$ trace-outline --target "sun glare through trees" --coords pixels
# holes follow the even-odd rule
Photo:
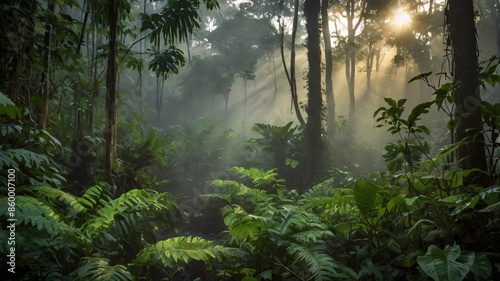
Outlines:
[[[411,15],[402,8],[398,8],[398,9],[394,11],[394,15],[391,21],[391,22],[395,27],[400,28],[406,27],[410,26],[412,22]]]

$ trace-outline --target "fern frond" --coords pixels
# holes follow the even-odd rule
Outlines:
[[[31,226],[39,231],[45,231],[52,236],[67,234],[73,236],[80,236],[81,234],[77,228],[70,226],[63,222],[58,214],[50,206],[35,198],[28,196],[18,195],[20,196],[16,196],[16,214],[17,224]],[[4,214],[8,214],[8,209],[7,198],[0,198],[0,213]]]
[[[240,242],[245,240],[254,238],[261,230],[265,229],[268,220],[266,217],[253,215],[247,213],[244,209],[236,205],[231,206],[227,206],[222,209],[225,224],[228,228],[232,236],[232,239]]]
[[[231,204],[236,203],[236,199],[243,199],[247,202],[255,203],[264,200],[268,196],[264,190],[250,188],[236,181],[230,180],[212,180],[211,184],[221,189],[221,193],[204,195],[204,197],[209,198],[219,198],[224,200]]]
[[[132,280],[132,276],[125,265],[115,265],[113,266],[109,265],[109,260],[104,258],[89,257],[81,259],[81,266],[70,274],[74,281],[100,280],[113,281],[125,281]]]
[[[59,189],[47,186],[35,186],[28,189],[33,192],[36,197],[45,199],[50,205],[54,206],[62,203],[66,208],[64,215],[67,218],[73,218],[77,216],[86,210],[86,207],[82,205],[78,198],[70,194]],[[60,213],[61,216],[64,213]]]
[[[306,230],[292,235],[292,238],[296,241],[302,244],[305,244],[316,243],[326,237],[333,237],[333,233],[328,230],[324,230],[312,229],[310,230]]]
[[[320,281],[325,280],[333,280],[340,276],[335,269],[340,267],[332,258],[326,254],[322,245],[320,244],[310,244],[306,246],[293,243],[287,248],[287,253],[294,258],[292,265],[296,268],[302,269],[299,272],[306,270],[305,276],[307,280],[316,280]]]
[[[35,152],[20,148],[13,149],[8,149],[4,152],[7,156],[7,158],[12,159],[13,162],[22,163],[25,167],[29,169],[36,170],[44,169],[43,165],[45,164],[50,165],[51,163],[46,155],[40,154]]]
[[[177,208],[174,202],[168,193],[159,193],[151,190],[137,189],[133,189],[123,194],[119,197],[106,203],[103,207],[97,210],[99,215],[87,223],[84,228],[92,239],[106,231],[119,230],[112,234],[123,236],[128,234],[131,229],[139,229],[141,225],[149,215],[157,214],[160,211],[169,221],[169,210]]]
[[[219,260],[228,255],[230,250],[222,246],[216,245],[212,242],[199,237],[186,236],[184,237],[176,237],[161,241],[142,250],[138,253],[135,259],[132,263],[136,265],[149,265],[153,264],[166,267],[171,267],[180,263],[185,264],[193,260],[202,261],[206,263],[210,262],[212,260]]]
[[[82,205],[83,205],[88,209],[94,209],[105,204],[107,202],[111,201],[111,191],[112,187],[108,184],[104,182],[96,184],[91,187],[86,189],[85,193],[78,199]]]

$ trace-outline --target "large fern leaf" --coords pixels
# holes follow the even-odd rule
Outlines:
[[[341,276],[335,269],[340,267],[330,256],[325,253],[323,245],[319,244],[300,245],[298,244],[292,243],[287,249],[288,254],[294,258],[292,263],[293,267],[301,270],[296,271],[301,275],[305,275],[305,280],[315,280],[319,281],[326,280],[334,280]]]
[[[49,205],[55,206],[60,204],[64,204],[65,208],[64,212],[59,213],[67,218],[73,218],[86,210],[86,206],[82,205],[78,198],[62,190],[47,186],[36,186],[34,187],[29,187],[29,190],[34,193],[36,197],[42,199],[42,198],[46,200]]]
[[[168,193],[159,193],[151,190],[135,189],[123,194],[119,197],[106,203],[103,207],[97,210],[99,215],[87,223],[84,228],[90,237],[94,238],[106,231],[110,229],[118,231],[113,234],[118,235],[123,237],[127,235],[131,229],[138,229],[149,215],[161,212],[169,220],[169,209],[177,208],[174,202]]]
[[[82,205],[83,205],[88,209],[94,209],[105,204],[107,202],[111,201],[111,191],[112,187],[108,184],[104,182],[96,184],[91,187],[87,188],[84,194],[78,199]]]
[[[266,228],[266,224],[268,220],[266,217],[249,214],[242,208],[236,205],[231,206],[227,206],[222,209],[223,216],[224,218],[224,222],[228,228],[233,240],[241,242],[250,239],[254,238],[260,231]]]
[[[40,231],[46,231],[48,234],[53,236],[66,234],[75,237],[80,236],[81,234],[78,229],[63,222],[58,214],[48,205],[33,197],[20,195],[16,197],[16,213],[15,213],[18,225],[25,225],[30,226]],[[7,198],[0,198],[0,213],[4,214],[8,214],[8,207]]]
[[[212,242],[199,237],[185,236],[187,237],[176,237],[161,241],[140,251],[133,262],[136,265],[149,265],[153,264],[167,267],[171,267],[176,264],[185,264],[193,260],[208,262],[212,260],[220,260],[229,253],[229,249],[215,244]]]
[[[74,281],[100,280],[113,281],[125,281],[132,280],[132,277],[126,266],[122,265],[115,265],[113,266],[109,265],[109,260],[103,258],[91,257],[81,259],[81,266],[70,274]]]

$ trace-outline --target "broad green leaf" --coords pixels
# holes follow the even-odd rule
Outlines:
[[[364,213],[369,213],[373,210],[375,203],[376,198],[379,187],[374,184],[364,181],[360,180],[356,182],[353,190],[355,202],[360,211]]]
[[[413,127],[415,122],[420,119],[419,117],[423,114],[427,113],[429,112],[429,108],[432,106],[433,102],[424,102],[426,103],[422,103],[413,108],[408,118],[408,125],[409,127]]]
[[[432,70],[431,72],[428,72],[420,74],[412,78],[408,81],[408,84],[413,82],[417,80],[426,80],[428,76],[430,76],[432,74]]]
[[[390,211],[396,206],[400,207],[403,210],[407,209],[408,206],[407,205],[405,199],[401,195],[397,195],[390,199],[386,206],[388,210],[389,211]]]
[[[492,266],[488,258],[485,253],[477,253],[476,252],[475,257],[473,264],[471,268],[471,272],[475,275],[477,281],[478,280],[491,280],[492,270]]]
[[[471,268],[473,263],[473,257],[471,262],[470,256],[465,257],[463,263],[456,260],[461,256],[460,246],[448,246],[443,250],[436,246],[432,245],[428,248],[426,255],[417,257],[417,263],[424,272],[435,281],[460,281],[465,279]]]

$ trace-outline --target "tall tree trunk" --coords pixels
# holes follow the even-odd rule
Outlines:
[[[45,51],[43,57],[42,86],[43,84],[42,93],[42,102],[39,129],[46,129],[48,123],[49,117],[49,71],[51,48],[51,42],[52,26],[49,21],[50,14],[54,13],[55,7],[55,0],[49,0],[47,8],[47,14],[45,18],[45,26],[44,43]]]
[[[120,0],[109,0],[109,23],[110,33],[107,78],[106,110],[105,150],[105,159],[104,168],[105,178],[108,183],[114,184],[114,181],[112,173],[112,165],[116,155],[116,149],[117,113],[117,105],[118,101],[117,96],[117,29],[119,18],[119,4]]]
[[[367,77],[366,84],[367,82],[364,98],[367,99],[371,93],[371,76],[373,68],[373,64],[375,55],[373,44],[374,43],[370,41],[368,45],[368,51],[366,65],[366,79]]]
[[[290,71],[291,87],[293,103],[296,114],[300,124],[305,126],[305,121],[302,116],[299,105],[298,100],[298,96],[296,78],[296,73],[295,75],[296,67],[296,53],[295,55],[296,49],[295,44],[296,40],[296,36],[298,24],[298,20],[299,0],[295,0],[294,7],[294,13],[292,30],[291,41],[292,39],[291,46]]]
[[[289,74],[286,64],[284,49],[284,25],[283,21],[280,21],[280,26],[281,40],[280,44],[281,56],[283,65],[290,87],[292,102],[298,120],[301,125],[305,125],[306,123],[302,116],[298,102],[295,72],[295,45],[296,35],[298,23],[298,19],[299,1],[295,0],[294,7],[294,13],[292,29],[291,40],[290,72]],[[283,5],[283,1],[281,1],[279,5]]]
[[[478,69],[478,54],[476,32],[474,20],[474,11],[473,0],[448,0],[445,13],[452,50],[454,67],[453,71],[454,79],[454,83],[457,87],[455,100],[456,104],[456,109],[454,113],[456,125],[456,142],[463,141],[466,143],[460,147],[458,153],[458,158],[461,160],[459,165],[463,170],[476,169],[486,171],[486,159],[484,139],[482,132],[482,115],[475,102],[480,100],[479,90]],[[464,185],[475,184],[484,186],[488,184],[488,177],[482,173],[478,172],[474,172],[464,179]]]
[[[355,75],[356,71],[355,70],[355,38],[354,17],[354,0],[348,0],[345,9],[347,17],[347,30],[348,34],[346,50],[346,77],[348,89],[349,101],[349,119],[350,131],[354,130],[355,114]]]
[[[321,135],[321,119],[322,103],[321,80],[321,61],[320,38],[319,24],[320,4],[320,0],[305,0],[304,13],[306,18],[307,42],[307,53],[309,69],[308,74],[308,105],[307,109],[308,117],[306,128],[308,159],[306,175],[306,181],[309,182],[313,181],[321,168],[323,157],[323,145]]]
[[[327,106],[327,132],[328,138],[332,143],[335,139],[336,127],[336,121],[335,100],[334,95],[332,78],[333,70],[333,65],[332,50],[330,34],[328,11],[329,5],[329,0],[322,0],[321,12],[322,24],[323,37],[325,49],[325,90]]]
[[[355,126],[355,85],[356,63],[356,55],[355,34],[364,18],[365,14],[366,7],[368,2],[367,0],[347,0],[345,7],[346,16],[347,20],[347,28],[348,36],[347,34],[346,55],[346,78],[348,86],[348,90],[350,103],[349,108],[349,130],[351,133],[354,132]],[[359,12],[358,10],[359,15],[357,20],[355,23],[356,9],[356,1],[360,1]]]
[[[99,94],[98,71],[98,65],[96,60],[91,59],[89,63],[90,67],[90,71],[89,71],[92,83],[92,89],[90,99],[90,105],[87,110],[87,130],[91,131],[93,127],[93,122],[95,103],[96,98]],[[90,57],[95,59],[97,52],[97,45],[98,47],[97,38],[98,37],[97,30],[96,12],[97,10],[97,0],[91,0],[89,1],[91,16],[91,33],[92,37]]]

